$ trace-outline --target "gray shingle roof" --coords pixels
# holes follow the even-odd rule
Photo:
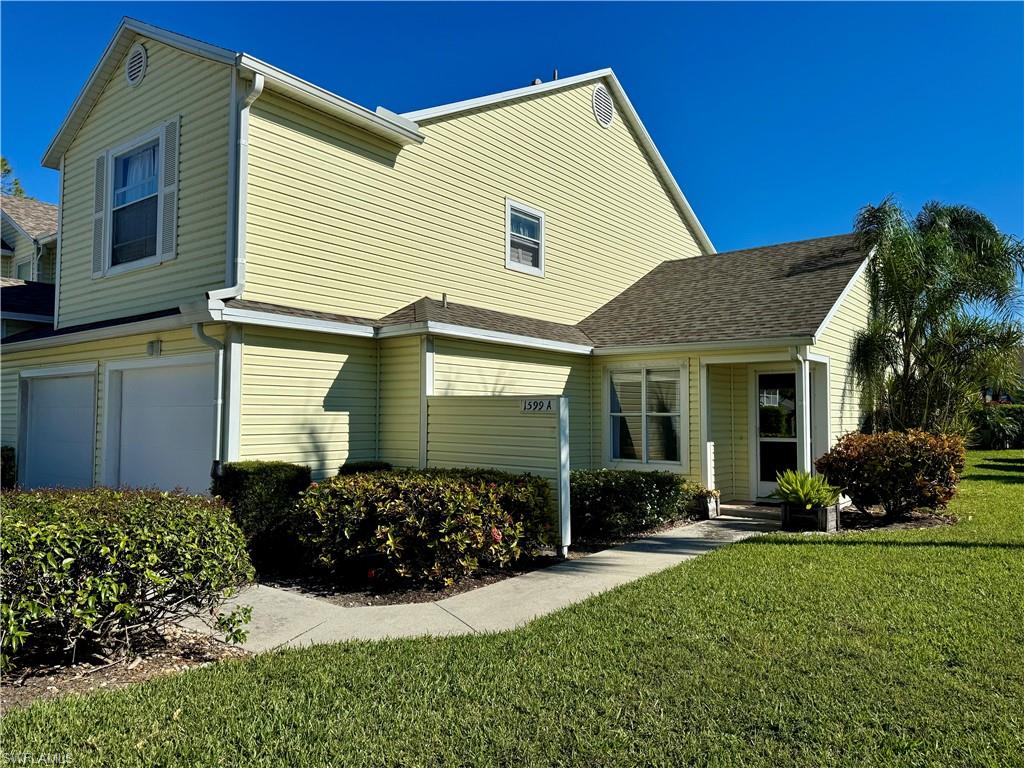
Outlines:
[[[58,206],[29,198],[4,195],[0,198],[0,208],[26,232],[30,237],[38,239],[55,234],[57,230],[57,222]]]
[[[598,347],[750,341],[772,338],[813,336],[865,258],[852,233],[665,262],[585,319],[578,325]]]
[[[590,340],[578,327],[451,302],[445,303],[427,296],[380,319],[377,323],[382,327],[420,322],[435,322],[518,335],[547,340],[590,346]]]

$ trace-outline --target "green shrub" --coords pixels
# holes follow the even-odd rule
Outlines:
[[[447,586],[485,566],[504,567],[525,554],[531,554],[548,541],[553,507],[550,487],[544,479],[527,475],[517,476],[486,470],[399,470],[338,476],[312,485],[302,495],[296,509],[302,538],[319,564],[337,576],[371,572],[375,578],[420,580]]]
[[[291,522],[292,512],[301,492],[311,484],[311,471],[309,467],[278,461],[247,461],[223,464],[221,476],[213,478],[212,493],[225,501],[231,509],[234,519],[245,536],[253,563],[261,571],[294,571],[302,566],[302,557]]]
[[[17,469],[15,449],[10,446],[0,447],[0,488],[6,489],[13,488],[17,483]]]
[[[978,406],[971,414],[971,422],[974,429],[973,442],[977,447],[987,449],[1024,448],[1024,405],[992,403]]]
[[[661,471],[617,470],[600,469],[596,470],[575,470],[570,473],[571,523],[573,540],[610,541],[647,530],[671,521],[682,519],[695,510],[696,501],[711,494],[701,484],[686,481],[677,474]]]
[[[369,460],[349,462],[340,466],[338,472],[339,475],[346,475],[362,473],[389,471],[393,468],[391,464],[385,461]]]
[[[777,475],[777,487],[771,496],[780,500],[786,504],[808,510],[835,505],[838,500],[840,493],[839,489],[829,484],[823,476],[792,470],[786,470]]]
[[[248,621],[248,608],[218,614],[223,601],[253,576],[241,532],[232,520],[228,509],[217,500],[175,492],[95,490],[4,491],[0,540],[4,564],[0,576],[0,652],[4,666],[18,655],[37,652],[76,650],[83,644],[110,653],[127,652],[136,641],[158,631],[162,625],[196,615],[237,642],[245,638],[241,627]]]
[[[888,517],[898,517],[919,508],[940,509],[946,506],[955,493],[966,458],[963,438],[956,436],[935,435],[918,430],[904,432],[888,432],[871,435],[853,433],[843,436],[830,451],[817,460],[814,467],[832,484],[842,489],[861,510],[879,503]]]

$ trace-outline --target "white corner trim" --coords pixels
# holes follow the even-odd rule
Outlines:
[[[19,372],[19,378],[64,377],[82,375],[95,374],[98,369],[98,362],[91,362],[89,363],[74,364],[55,366],[46,366],[24,369]]]
[[[429,397],[434,394],[434,342],[432,337],[426,336],[421,339],[420,370],[419,437],[419,452],[418,463],[420,468],[426,468],[428,463],[429,403]]]
[[[61,291],[61,275],[63,240],[62,236],[63,228],[63,204],[58,206],[58,226],[56,236],[55,271],[55,284],[54,309],[52,321],[53,330],[58,328]],[[59,163],[59,200],[62,204],[64,197],[65,175],[65,162],[64,155],[61,155]]]
[[[705,254],[715,254],[715,248],[649,134],[613,71],[609,67],[591,72],[534,85],[415,111],[403,113],[404,117],[418,122],[451,115],[516,99],[533,96],[593,81],[604,79],[610,87],[613,97],[621,105],[624,118],[637,134],[641,144],[650,156],[671,197],[678,207]]]
[[[227,395],[224,434],[224,461],[238,461],[240,457],[241,419],[241,399],[242,366],[244,351],[244,328],[229,326],[226,339]]]
[[[848,296],[852,291],[866,270],[875,249],[873,247],[869,254],[863,261],[848,282],[837,299],[832,306],[829,311],[816,330],[810,344],[816,344],[842,306]]]
[[[545,217],[543,211],[539,209],[520,202],[510,197],[506,197],[505,216],[505,265],[507,269],[541,277],[544,277],[545,255]],[[511,261],[511,239],[512,235],[511,218],[513,210],[516,210],[539,219],[540,235],[538,249],[539,266],[535,267]]]

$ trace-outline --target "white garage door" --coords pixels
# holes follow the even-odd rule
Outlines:
[[[28,488],[51,487],[87,487],[92,486],[95,433],[95,376],[69,376],[65,377],[38,377],[25,380],[26,391],[24,431],[24,450],[22,484]]]
[[[209,492],[213,448],[215,413],[214,404],[214,369],[211,363],[183,366],[163,366],[123,370],[121,384],[121,413],[119,459],[119,484],[133,487],[154,487],[166,490],[181,488],[200,493]]]

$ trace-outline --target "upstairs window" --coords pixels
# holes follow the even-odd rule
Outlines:
[[[660,369],[636,368],[638,369],[611,371],[609,378],[610,458],[614,461],[634,462],[650,464],[681,463],[682,374],[680,368]]]
[[[159,180],[158,164],[160,140],[153,140],[143,146],[113,157],[113,186],[111,248],[110,265],[114,266],[156,257],[157,253]]]
[[[512,200],[507,200],[506,209],[506,268],[543,277],[544,263],[544,216],[543,212]]]

